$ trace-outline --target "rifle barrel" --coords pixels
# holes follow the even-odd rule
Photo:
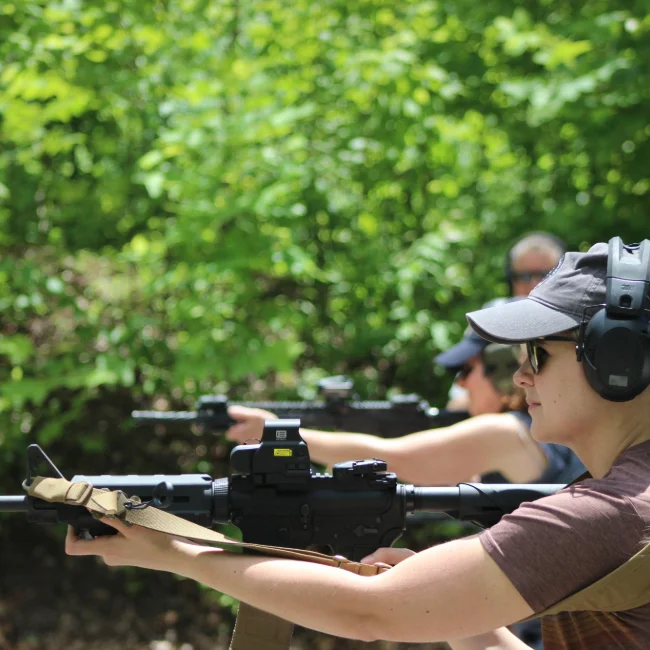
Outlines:
[[[155,421],[178,422],[190,422],[198,420],[197,411],[151,411],[144,410],[140,411],[132,411],[132,417],[136,419]]]
[[[28,500],[28,496],[2,496],[0,499],[0,512],[25,512],[29,510]]]
[[[405,510],[407,514],[422,512],[441,512],[448,513],[458,520],[471,520],[478,517],[495,515],[497,521],[501,515],[511,513],[523,503],[554,494],[566,486],[562,484],[497,484],[463,483],[453,487],[417,487],[410,485],[401,486],[405,500]]]
[[[401,486],[406,500],[406,512],[409,514],[425,512],[430,513],[445,513],[459,510],[460,500],[460,490],[458,486],[424,487],[417,487],[410,485]]]

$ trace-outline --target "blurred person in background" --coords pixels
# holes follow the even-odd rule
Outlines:
[[[490,343],[470,330],[459,343],[435,359],[437,364],[457,370],[457,381],[468,393],[470,418],[453,425],[390,439],[359,433],[327,432],[301,428],[301,434],[309,448],[312,461],[327,466],[350,460],[378,457],[387,462],[388,470],[396,473],[402,481],[423,485],[439,485],[454,484],[479,476],[493,482],[531,483],[567,483],[585,470],[569,449],[557,445],[535,442],[530,434],[530,419],[522,391],[513,384],[512,376],[518,367],[519,348]],[[265,410],[232,405],[227,412],[237,422],[225,433],[229,439],[241,445],[251,439],[261,440],[265,419],[276,419],[275,414]],[[509,302],[513,299],[500,299],[487,304]]]
[[[536,231],[525,234],[514,243],[506,254],[504,274],[510,296],[517,297],[525,297],[558,263],[565,251],[566,247],[564,241],[551,233],[540,231]],[[468,410],[468,399],[467,392],[455,380],[451,386],[448,397],[447,409],[457,411]]]
[[[505,271],[505,276],[511,296],[527,296],[532,289],[556,266],[566,249],[565,243],[559,238],[547,232],[538,231],[529,233],[520,238],[509,250],[506,256]]]

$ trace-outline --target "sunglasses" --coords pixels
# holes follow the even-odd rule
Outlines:
[[[541,371],[549,355],[547,351],[540,347],[544,342],[551,341],[576,342],[576,338],[569,336],[547,336],[542,338],[530,340],[525,343],[526,347],[527,359],[531,367],[533,374],[538,375]]]
[[[472,372],[474,368],[474,364],[466,363],[462,367],[456,374],[456,380],[463,380],[467,378]]]
[[[551,269],[547,270],[539,271],[513,272],[511,274],[511,279],[516,282],[529,282],[533,280],[541,280],[549,273]]]

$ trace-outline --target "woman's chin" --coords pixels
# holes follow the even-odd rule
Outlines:
[[[554,442],[551,438],[550,440],[549,432],[545,431],[544,427],[538,422],[537,423],[534,414],[530,416],[532,418],[530,431],[532,436],[536,441],[541,443]]]

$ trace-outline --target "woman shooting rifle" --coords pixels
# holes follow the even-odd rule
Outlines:
[[[478,335],[470,328],[459,343],[435,358],[436,363],[457,374],[455,382],[467,391],[470,418],[450,426],[423,431],[392,439],[357,433],[334,433],[301,428],[301,435],[308,445],[312,461],[327,466],[354,459],[377,458],[386,461],[389,471],[395,472],[401,481],[423,485],[453,485],[480,476],[483,482],[542,483],[566,483],[584,472],[584,467],[569,449],[552,444],[536,442],[530,434],[530,420],[523,390],[513,384],[512,377],[518,367],[519,347],[492,343]],[[255,439],[261,439],[265,420],[278,418],[275,414],[265,410],[232,405],[227,413],[238,422],[226,432],[226,436],[239,444]],[[509,303],[515,299],[499,299],[488,302],[486,306]]]

